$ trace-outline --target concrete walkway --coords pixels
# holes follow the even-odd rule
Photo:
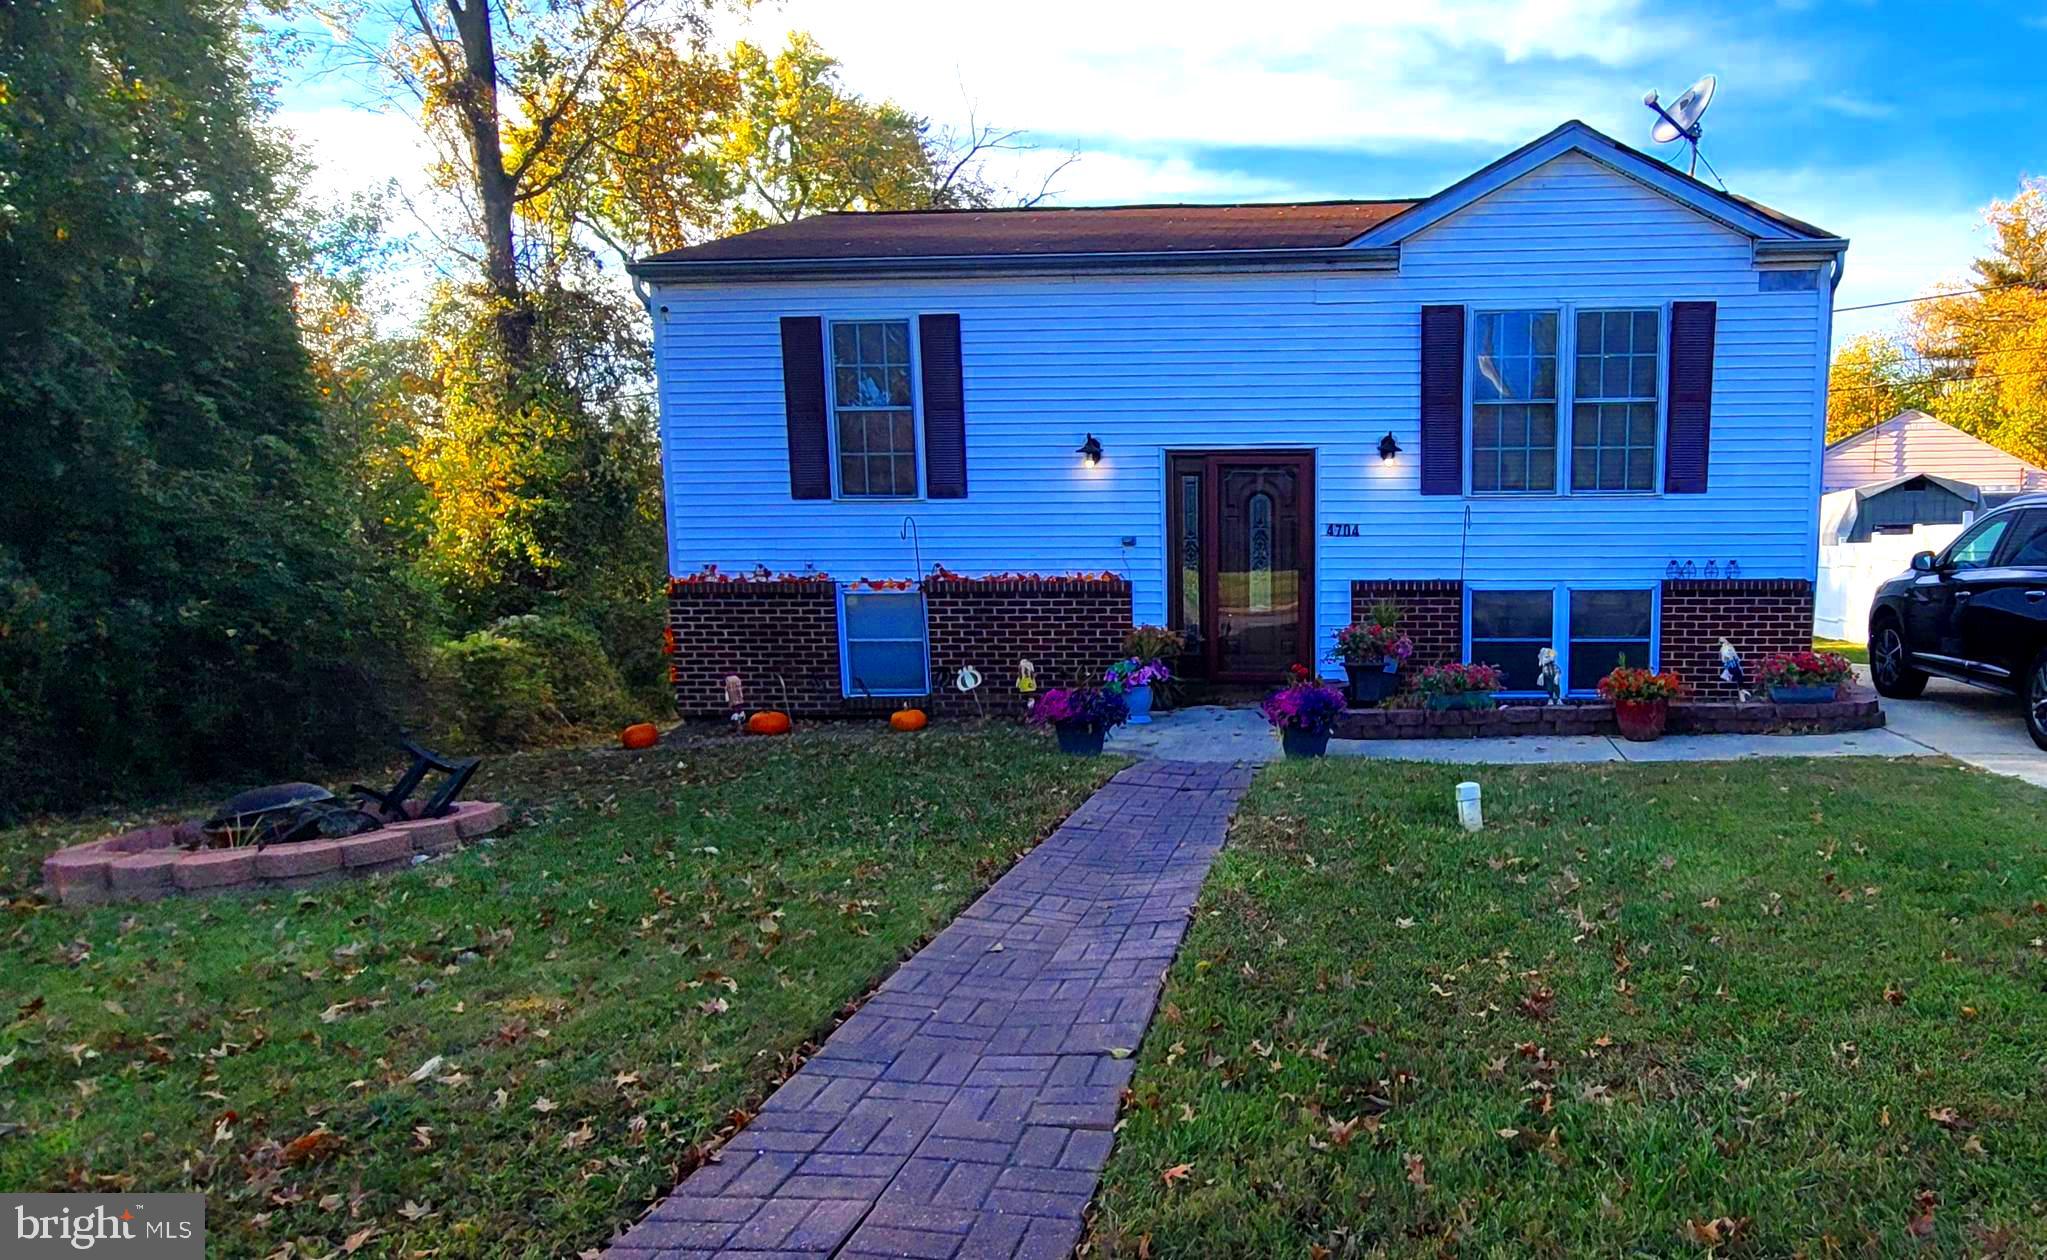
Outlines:
[[[1331,740],[1330,756],[1434,761],[1463,764],[1510,764],[1725,760],[1761,757],[1858,756],[1929,756],[1945,750],[1881,729],[1822,735],[1673,735],[1647,744],[1600,736],[1522,736],[1476,739]],[[1142,757],[1162,757],[1185,761],[1269,762],[1282,757],[1278,739],[1256,710],[1201,706],[1157,714],[1151,725],[1117,727],[1107,740],[1107,750]],[[2015,727],[2018,739],[2031,748],[2023,730]]]
[[[2047,750],[2038,749],[2027,733],[2017,699],[1934,677],[1920,699],[1908,701],[1891,699],[1882,700],[1889,731],[1930,751],[1941,753],[1992,772],[2014,776],[2038,786],[2047,787]],[[1866,681],[1866,668],[1858,669]]]
[[[902,1256],[1018,1260],[1069,1256],[1111,1145],[1120,1097],[1193,904],[1251,772],[1244,766],[1149,761],[1121,772],[887,981],[764,1106],[754,1120],[606,1253],[615,1259]]]

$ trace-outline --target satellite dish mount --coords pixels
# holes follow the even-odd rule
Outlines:
[[[1652,129],[1652,139],[1659,144],[1682,140],[1690,146],[1688,173],[1695,176],[1699,159],[1699,143],[1702,132],[1701,120],[1714,95],[1717,82],[1715,75],[1708,74],[1698,80],[1667,108],[1660,104],[1658,93],[1652,90],[1645,94],[1643,103],[1658,115],[1658,120]]]

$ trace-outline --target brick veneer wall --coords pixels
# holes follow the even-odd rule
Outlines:
[[[673,636],[672,677],[678,711],[685,718],[724,715],[723,678],[736,673],[744,681],[749,708],[774,707],[811,716],[891,711],[904,702],[897,698],[845,698],[841,693],[836,588],[828,581],[685,583],[670,587],[669,624]],[[1026,698],[1015,690],[1018,660],[1032,660],[1041,687],[1064,684],[1104,667],[1115,658],[1132,624],[1132,592],[1127,581],[976,581],[939,578],[925,582],[933,690],[922,706],[939,713],[972,714],[982,710],[952,685],[960,666],[971,663],[984,677],[977,695],[988,713],[1020,713]]]
[[[965,581],[935,578],[924,583],[931,636],[932,706],[941,712],[975,713],[976,703],[952,686],[960,667],[971,664],[984,678],[978,697],[989,713],[1020,713],[1028,699],[1015,689],[1019,660],[1030,659],[1041,688],[1068,684],[1095,675],[1116,658],[1133,623],[1132,588],[1126,581]]]
[[[1730,581],[1684,580],[1662,582],[1660,660],[1663,668],[1678,670],[1694,697],[1705,701],[1734,699],[1736,689],[1720,681],[1719,640],[1725,636],[1741,655],[1751,679],[1751,690],[1761,690],[1753,681],[1760,659],[1769,653],[1809,649],[1813,641],[1814,596],[1812,582],[1799,579],[1746,579]]]
[[[1400,608],[1400,628],[1414,641],[1415,651],[1405,670],[1460,660],[1462,649],[1463,583],[1453,580],[1354,580],[1351,584],[1351,610],[1353,624],[1367,621],[1374,604],[1388,599]]]

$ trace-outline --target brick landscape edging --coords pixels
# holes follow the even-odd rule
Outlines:
[[[1364,740],[1528,736],[1618,736],[1611,703],[1585,703],[1557,705],[1511,704],[1490,710],[1442,711],[1414,708],[1347,709],[1335,728],[1337,738]],[[1886,722],[1876,697],[1851,695],[1847,698],[1818,704],[1780,704],[1772,702],[1678,702],[1670,706],[1667,734],[1797,734],[1846,732],[1881,727]]]
[[[395,823],[351,837],[266,846],[187,850],[177,845],[185,824],[144,827],[62,849],[43,862],[44,890],[50,898],[68,906],[156,900],[170,896],[301,886],[327,879],[361,875],[408,865],[418,856],[445,853],[503,827],[508,817],[504,806],[495,802],[461,801],[444,817]]]

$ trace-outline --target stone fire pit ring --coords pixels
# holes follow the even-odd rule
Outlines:
[[[132,830],[63,849],[43,861],[45,894],[66,906],[152,901],[167,897],[300,886],[410,866],[416,857],[444,854],[506,825],[506,807],[495,802],[459,801],[441,818],[406,820],[343,839],[302,841],[268,846],[186,850],[178,843],[196,828],[193,823],[161,824]]]

